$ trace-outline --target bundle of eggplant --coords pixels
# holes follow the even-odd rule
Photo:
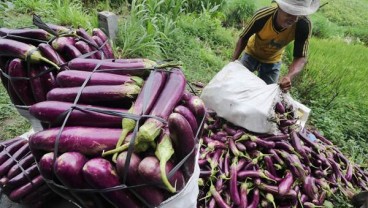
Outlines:
[[[32,207],[41,207],[43,204],[56,196],[47,185],[40,174],[34,159],[30,151],[27,139],[20,137],[16,137],[0,143],[0,191],[6,195],[11,201],[20,203],[26,205],[32,205]]]
[[[205,107],[200,98],[186,91],[186,80],[181,68],[169,68],[149,71],[148,77],[135,75],[136,77],[96,72],[86,72],[69,70],[59,73],[56,79],[60,87],[50,91],[47,96],[47,101],[36,103],[30,107],[30,113],[41,121],[49,124],[50,127],[36,133],[29,138],[29,144],[32,152],[39,166],[42,175],[50,186],[59,193],[72,199],[83,207],[105,207],[109,204],[114,207],[148,207],[157,206],[183,189],[194,171],[196,151],[198,144],[197,138],[201,131],[205,113]],[[140,59],[130,63],[142,63]],[[107,93],[106,90],[115,91],[116,93]],[[141,71],[131,69],[132,73]],[[121,59],[121,63],[128,63]]]
[[[109,62],[114,59],[114,54],[107,37],[102,30],[98,28],[93,28],[91,35],[82,28],[74,29],[70,29],[62,26],[50,24],[45,24],[46,28],[42,29],[36,28],[28,28],[16,29],[0,28],[0,60],[1,78],[3,85],[7,90],[13,104],[23,106],[28,106],[38,102],[45,101],[49,91],[58,86],[56,82],[56,75],[60,72],[71,68],[78,69],[82,67],[80,63],[69,63],[74,59],[78,57],[85,59],[91,59],[90,63],[94,63],[98,60],[110,59]]]
[[[227,121],[217,116],[215,112],[208,114],[204,129],[203,136],[200,140],[200,151],[199,164],[201,169],[200,178],[200,194],[198,200],[198,207],[240,207],[245,208],[268,207],[333,207],[328,199],[338,192],[350,198],[361,190],[368,190],[368,172],[358,165],[349,160],[333,143],[320,134],[317,130],[306,129],[296,125],[295,116],[289,116],[294,113],[285,107],[279,102],[275,107],[281,134],[275,135],[263,135],[250,132]]]

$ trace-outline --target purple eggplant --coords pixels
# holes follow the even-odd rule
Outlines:
[[[79,126],[102,127],[121,127],[121,117],[118,113],[126,113],[128,110],[114,108],[100,107],[96,106],[79,104],[75,105],[76,108],[71,108],[74,106],[72,103],[56,101],[44,101],[32,105],[29,110],[30,114],[41,121],[50,123],[54,126],[60,126],[64,121],[66,114],[69,110],[72,110],[66,124],[68,126]],[[114,113],[115,111],[116,115],[112,114],[111,115],[108,113]]]
[[[184,173],[188,176],[192,174],[194,170],[195,151],[193,151],[197,142],[195,140],[194,135],[191,128],[189,122],[185,118],[185,117],[177,113],[173,113],[169,115],[168,124],[170,133],[170,137],[172,140],[175,152],[176,157],[178,162],[183,160],[188,154],[192,152],[191,156],[187,160],[184,165]]]
[[[238,163],[237,157],[235,157],[230,167],[230,186],[229,184],[230,194],[231,198],[235,205],[239,206],[241,202],[241,198],[239,192],[237,182],[238,184],[237,177],[238,173],[237,168],[237,161]]]
[[[38,47],[41,53],[44,57],[48,59],[52,62],[59,66],[65,63],[65,61],[50,45],[45,43],[42,43],[38,45]]]
[[[6,140],[0,142],[0,152],[5,148],[9,146],[17,141],[23,139],[20,137],[14,137],[14,138]]]
[[[96,58],[95,53],[92,53],[93,50],[92,49],[90,46],[90,45],[83,41],[77,41],[75,44],[75,46],[78,50],[79,52],[80,50],[81,54],[91,54],[85,58],[91,58],[95,59]]]
[[[224,208],[230,208],[231,206],[227,204],[219,193],[219,191],[218,193],[213,185],[211,185],[210,188],[210,193],[213,197],[215,199],[216,203],[219,206],[217,207]]]
[[[149,73],[149,69],[153,68],[156,64],[155,62],[145,59],[143,62],[127,63],[123,63],[113,62],[108,60],[90,59],[76,58],[68,62],[68,67],[73,70],[90,71],[97,70],[105,72],[123,75],[140,76],[144,76],[148,74]]]
[[[143,179],[147,182],[163,182],[162,180],[162,176],[160,168],[160,161],[154,156],[149,156],[142,159],[142,160],[139,165],[138,170],[139,173]],[[176,187],[175,191],[179,191],[184,188],[185,184],[185,180],[183,175],[181,171],[177,170],[168,180],[171,185],[171,186]],[[166,174],[170,174],[169,173],[173,168],[174,167],[173,163],[169,161],[169,162],[166,163]],[[165,189],[167,189],[167,185],[165,185]]]
[[[125,83],[130,83],[135,84],[141,87],[145,81],[141,78],[135,76],[121,75],[106,73],[100,73],[96,72],[96,73],[84,71],[70,70],[59,72],[56,78],[57,84],[61,87],[76,87],[81,86],[88,78],[87,86],[96,85],[121,85]]]
[[[76,31],[76,34],[80,36],[84,42],[86,42],[92,47],[93,47],[94,50],[99,48],[97,47],[99,47],[93,39],[91,35],[89,33],[88,34],[86,30],[82,28],[78,28]],[[101,59],[101,57],[96,57],[97,59]]]
[[[92,188],[88,185],[83,176],[83,167],[88,160],[84,155],[78,152],[67,152],[62,154],[56,159],[54,167],[54,173],[61,183],[70,188],[77,188],[81,189],[85,188],[89,189]],[[78,201],[83,207],[98,207],[103,205],[102,201],[98,197],[98,196],[91,193],[75,192],[71,192],[72,194]]]
[[[199,124],[201,123],[203,119],[206,114],[206,109],[203,101],[197,96],[191,96],[189,100],[186,103],[185,101],[185,106],[186,106],[192,111],[195,116],[197,120],[198,125]]]
[[[99,37],[99,38],[105,45],[103,46],[104,50],[105,52],[106,50],[107,58],[112,58],[113,60],[114,56],[113,50],[110,44],[109,43],[108,38],[104,32],[100,29],[99,28],[95,28],[92,30],[92,34],[95,36]]]
[[[277,102],[275,106],[275,111],[280,114],[284,114],[286,111],[284,106],[281,102]]]
[[[33,96],[35,100],[35,102],[41,102],[46,100],[46,94],[47,92],[45,86],[43,85],[43,81],[41,77],[42,76],[38,76],[43,70],[44,68],[40,65],[34,65],[30,67],[28,71],[28,76],[30,79],[29,83],[32,91]]]
[[[62,131],[59,138],[58,152],[76,151],[86,155],[97,155],[103,152],[114,148],[117,141],[121,133],[121,129],[104,128],[82,127],[65,127]],[[53,128],[41,131],[40,131],[30,136],[29,140],[29,144],[31,149],[48,151],[53,151],[55,147],[56,138],[61,130],[60,128]]]
[[[27,141],[26,139],[22,139],[22,140],[17,141],[7,147],[1,152],[0,153],[0,177],[4,176],[9,170],[15,162],[15,159],[19,160],[20,159],[27,153],[27,150],[29,152]],[[8,156],[11,155],[12,157]]]
[[[40,52],[34,46],[13,40],[5,39],[0,39],[0,56],[6,56],[15,57],[28,61],[28,60],[33,63],[45,62],[59,69],[59,68],[56,64],[42,56]]]
[[[165,84],[166,74],[162,72],[158,71],[151,72],[144,85],[135,102],[129,110],[129,114],[130,113],[136,116],[146,115],[150,113],[157,100],[160,95],[161,91]],[[111,151],[105,152],[104,156],[110,154],[114,154],[112,159],[115,163],[117,155],[118,151],[123,151],[128,148],[128,144],[126,145],[122,145],[128,134],[130,132],[135,128],[136,124],[136,120],[126,117],[122,118],[122,124],[123,128],[122,133],[116,145],[115,149]],[[139,149],[139,145],[135,147]]]
[[[182,105],[179,105],[175,107],[174,110],[175,113],[178,113],[185,117],[185,118],[188,122],[190,125],[193,132],[193,135],[196,135],[198,128],[198,124],[196,119],[194,115],[190,110],[190,109]]]
[[[5,193],[9,193],[17,188],[22,186],[29,182],[30,182],[30,180],[40,174],[37,166],[38,165],[34,164],[28,168],[25,169],[24,172],[22,172],[16,176],[12,178],[7,182],[5,187],[3,189]]]
[[[22,172],[22,168],[25,169],[26,169],[31,166],[31,165],[35,163],[35,161],[32,154],[28,154],[28,155],[19,160],[17,165],[14,165],[8,172],[7,177],[10,179],[16,176],[20,173]]]
[[[83,168],[83,174],[85,179],[93,188],[98,189],[105,189],[115,187],[121,185],[121,183],[117,174],[116,170],[109,161],[102,158],[93,158],[86,163]],[[128,190],[113,190],[102,193],[105,198],[112,204],[116,207],[122,208],[127,207],[132,208],[137,207],[141,207],[141,205]]]
[[[72,31],[68,28],[63,26],[50,23],[46,23],[47,26],[52,30],[59,34],[68,33]]]
[[[63,48],[62,53],[65,56],[63,56],[66,61],[68,61],[72,60],[81,56],[82,54],[78,49],[76,46],[72,45],[65,44]]]
[[[10,82],[13,88],[18,96],[22,101],[25,105],[31,105],[35,103],[35,99],[34,99],[31,87],[29,80],[27,80],[27,72],[25,68],[25,62],[20,59],[16,58],[17,59],[14,59],[9,63],[8,70],[7,70],[10,77],[11,77]]]
[[[41,175],[39,175],[32,179],[32,181],[16,189],[9,194],[9,196],[8,196],[11,201],[18,202],[24,197],[30,194],[43,184],[45,183]]]
[[[241,183],[240,188],[240,201],[239,208],[247,208],[248,206],[248,184],[246,182],[242,182],[244,183]]]
[[[66,45],[73,45],[73,47],[76,41],[75,38],[70,36],[71,37],[59,37],[53,40],[51,44],[51,45],[57,52],[62,53],[64,52],[64,49]]]
[[[292,173],[289,171],[287,171],[283,179],[278,186],[278,191],[280,195],[284,195],[290,191],[292,186],[294,182],[294,179]]]
[[[54,156],[54,152],[50,152],[43,155],[38,162],[40,172],[42,176],[43,177],[50,180],[53,179],[53,168]]]
[[[125,103],[131,103],[137,96],[141,90],[139,86],[129,83],[125,83],[122,85],[106,85],[90,86],[86,86],[83,88],[79,87],[57,88],[53,89],[47,93],[47,100],[61,101],[68,102],[75,102],[77,97],[78,97],[77,103],[89,104],[114,102]]]
[[[109,43],[108,42],[104,42],[97,36],[93,35],[92,37],[93,39],[99,47],[99,50],[102,51],[101,58],[104,59],[108,59],[110,55],[109,56],[109,51],[107,50],[105,46],[107,46],[105,45]]]
[[[141,161],[140,157],[136,154],[132,152],[130,159],[129,164],[126,168],[128,152],[126,151],[119,154],[117,158],[116,166],[117,172],[122,181],[126,173],[126,183],[132,186],[130,188],[137,192],[149,205],[158,206],[164,201],[164,195],[162,191],[152,185],[148,186],[144,186],[134,187],[136,185],[144,184],[144,180],[140,176],[138,170],[139,165]]]
[[[153,142],[158,135],[159,135],[164,124],[163,122],[155,117],[166,120],[170,115],[175,107],[180,101],[182,96],[185,89],[186,81],[185,77],[183,73],[180,69],[174,68],[176,69],[171,70],[168,80],[161,93],[157,100],[157,101],[150,113],[151,118],[147,119],[143,125],[139,129],[137,138],[139,143],[149,143]]]
[[[260,192],[258,188],[255,188],[253,191],[253,196],[250,202],[249,204],[248,202],[248,207],[246,208],[258,208],[258,207],[260,200]]]
[[[54,36],[44,30],[40,29],[29,28],[17,29],[0,28],[0,36],[6,36],[12,39],[21,40],[29,40],[27,39],[45,41],[51,40],[50,39]]]
[[[266,174],[261,170],[247,170],[243,171],[239,171],[237,176],[239,179],[243,179],[248,177],[253,178],[263,178],[269,180],[274,181],[274,180],[266,176]]]

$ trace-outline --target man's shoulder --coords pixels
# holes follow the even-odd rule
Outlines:
[[[304,29],[310,29],[311,27],[311,22],[308,16],[301,16],[298,20],[296,26],[297,24],[297,28]]]
[[[255,12],[254,17],[258,18],[256,19],[261,18],[266,16],[270,16],[274,14],[277,9],[277,6],[266,6],[268,7],[264,7],[259,9]]]
[[[307,16],[302,16],[298,19],[298,23],[299,22],[303,24],[311,24],[311,21],[309,17]]]

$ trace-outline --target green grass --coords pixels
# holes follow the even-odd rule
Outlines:
[[[30,129],[30,125],[28,121],[25,118],[21,117],[12,104],[7,93],[5,89],[2,85],[1,80],[0,82],[1,83],[0,92],[0,141],[3,140],[10,139],[20,135],[26,132]]]
[[[310,53],[307,66],[303,78],[304,82],[298,86],[298,91],[307,99],[312,99],[312,97],[324,98],[331,96],[338,92],[339,97],[346,98],[352,101],[358,101],[363,100],[368,101],[368,92],[363,89],[367,89],[368,85],[366,81],[367,71],[366,63],[368,62],[368,48],[360,44],[352,44],[340,39],[312,39],[310,43]],[[310,95],[311,97],[305,97]]]

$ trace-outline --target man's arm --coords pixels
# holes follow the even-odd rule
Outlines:
[[[308,18],[302,18],[297,22],[295,35],[294,48],[294,57],[293,61],[290,65],[289,67],[288,74],[281,79],[279,83],[282,90],[287,91],[291,88],[291,83],[292,79],[302,71],[307,61],[306,55],[307,56],[308,51],[309,39],[311,35],[311,24]]]
[[[236,45],[235,50],[232,57],[232,61],[233,61],[237,60],[242,52],[246,46],[248,41],[248,39],[243,39],[245,38],[240,37]]]
[[[293,60],[293,61],[289,67],[289,69],[287,75],[284,76],[279,83],[280,86],[282,90],[287,91],[291,88],[291,80],[302,71],[307,61],[306,57],[295,57]]]

